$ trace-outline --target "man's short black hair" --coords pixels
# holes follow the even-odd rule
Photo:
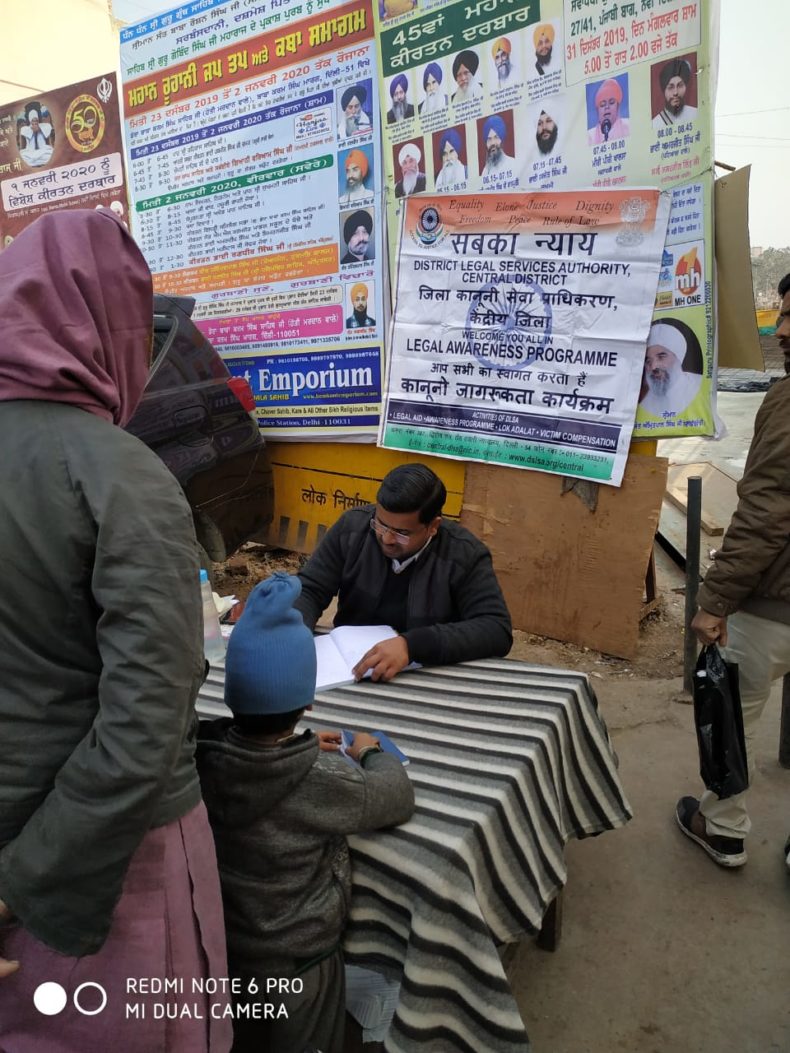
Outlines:
[[[377,494],[377,501],[386,511],[397,513],[419,512],[420,523],[428,523],[441,513],[446,497],[446,489],[442,481],[431,469],[420,463],[411,463],[396,467],[384,478]]]
[[[305,711],[304,707],[298,709],[276,714],[234,714],[233,723],[243,734],[252,736],[269,735],[291,731]]]
[[[778,292],[780,297],[783,298],[790,290],[790,273],[787,273],[781,280],[778,285]]]

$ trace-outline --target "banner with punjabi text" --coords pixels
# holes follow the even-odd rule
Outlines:
[[[652,188],[480,196],[428,195],[408,199],[401,234],[388,378],[379,442],[384,447],[546,471],[619,486],[635,419],[633,410],[642,382],[644,349],[656,292],[670,206],[669,195]]]
[[[195,297],[194,318],[234,372],[252,385],[260,427],[270,437],[303,441],[313,439],[373,440],[379,420],[385,323],[382,269],[381,163],[373,16],[369,0],[262,0],[253,4],[230,0],[197,0],[121,31],[121,57],[134,231],[152,269],[156,291]]]
[[[642,438],[714,433],[713,251],[712,236],[712,0],[415,0],[379,0],[378,16],[385,199],[390,230],[399,230],[400,215],[410,197],[429,194],[474,195],[650,186],[673,191],[672,209],[655,308],[656,320],[670,319],[661,335],[672,343],[670,376],[643,347],[644,376],[634,435]],[[391,264],[394,268],[397,238],[391,237]]]
[[[115,73],[109,73],[68,86],[40,92],[21,100],[0,104],[0,252],[28,225],[45,212],[67,208],[109,207],[126,223],[128,206],[122,144],[120,108]]]

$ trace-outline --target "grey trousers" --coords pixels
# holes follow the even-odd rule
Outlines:
[[[259,992],[255,996],[245,993],[237,997],[233,1053],[343,1053],[345,1021],[345,975],[342,951],[338,949],[335,953],[321,961],[307,971],[296,976],[286,976],[276,969],[270,977],[264,971],[242,975],[245,992],[249,991],[250,981],[254,979]],[[253,1006],[257,1003],[260,1007],[257,1018],[253,1018]]]
[[[790,671],[790,625],[763,618],[744,612],[738,612],[728,618],[728,645],[721,650],[727,660],[738,663],[745,740],[751,782],[754,771],[754,736],[773,683]],[[705,817],[707,834],[740,839],[745,838],[751,830],[751,823],[746,807],[746,792],[721,800],[711,791],[705,790],[700,799],[700,812]]]

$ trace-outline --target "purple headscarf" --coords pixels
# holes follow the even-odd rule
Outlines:
[[[132,417],[148,378],[153,318],[152,276],[142,254],[123,224],[108,209],[88,210],[57,210],[41,216],[0,254],[0,316],[3,328],[0,343],[0,401],[27,399],[68,403],[122,426]]]

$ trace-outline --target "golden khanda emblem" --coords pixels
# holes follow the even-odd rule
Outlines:
[[[105,127],[105,116],[101,105],[96,98],[88,94],[84,94],[75,98],[71,103],[67,111],[65,121],[65,129],[68,140],[74,149],[87,154],[97,148],[103,138]]]

